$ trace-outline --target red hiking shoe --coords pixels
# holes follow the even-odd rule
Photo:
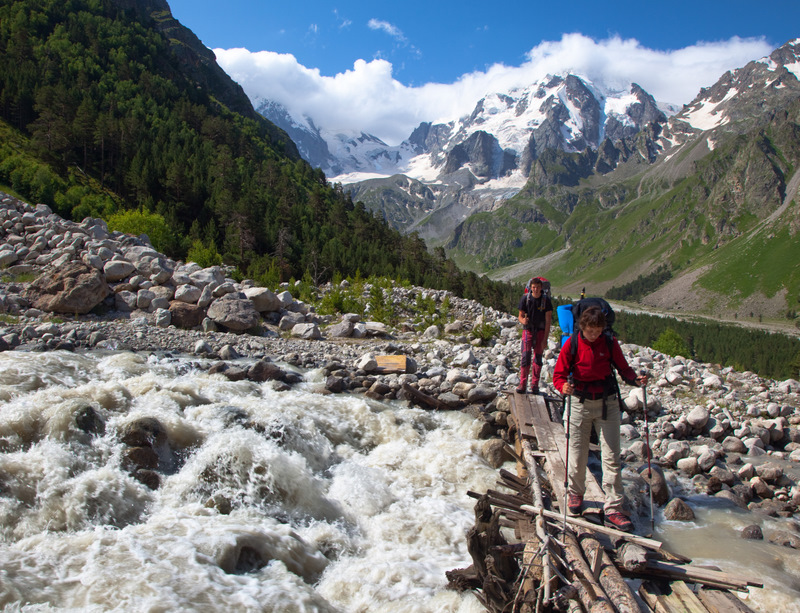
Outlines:
[[[568,494],[567,499],[567,510],[569,514],[573,516],[580,516],[583,509],[583,497],[579,495],[572,494]]]
[[[611,527],[624,532],[629,532],[633,530],[633,524],[626,516],[618,512],[610,512],[605,515],[605,522],[606,526]]]

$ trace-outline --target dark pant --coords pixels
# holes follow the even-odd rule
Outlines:
[[[521,357],[521,368],[526,369],[531,366],[533,356],[533,364],[531,370],[531,388],[538,387],[542,368],[545,340],[545,331],[542,329],[532,332],[527,329],[523,329],[522,334]]]

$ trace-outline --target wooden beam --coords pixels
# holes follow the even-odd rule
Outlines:
[[[615,529],[597,525],[579,518],[567,516],[567,522],[598,533],[620,538],[630,541],[649,548],[658,549],[662,548],[662,542],[632,534],[620,531]],[[521,509],[526,512],[535,515],[541,511],[548,518],[558,521],[563,521],[563,516],[552,511],[529,505],[522,505]]]
[[[750,608],[735,595],[727,591],[712,589],[702,588],[698,591],[697,596],[706,608],[709,613],[754,613],[754,611]]]
[[[405,355],[379,355],[375,357],[377,365],[377,372],[381,374],[400,373],[405,373],[407,369],[407,359]]]

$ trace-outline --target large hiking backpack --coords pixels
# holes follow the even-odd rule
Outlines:
[[[606,319],[606,326],[604,332],[608,333],[612,336],[617,336],[614,332],[613,327],[615,320],[615,314],[611,306],[605,299],[598,297],[589,297],[587,298],[582,298],[572,305],[572,311],[574,326],[576,330],[581,314],[590,307],[599,307],[604,314]]]
[[[579,339],[579,331],[578,324],[581,314],[590,307],[599,307],[606,317],[606,325],[603,332],[608,348],[610,359],[611,372],[610,376],[613,380],[611,384],[615,390],[621,411],[625,411],[616,374],[616,367],[613,361],[612,354],[615,334],[613,327],[615,316],[613,309],[605,299],[597,297],[582,298],[572,305],[573,327],[570,343],[570,374],[572,373],[576,359]],[[606,418],[605,395],[603,401],[603,419]],[[565,338],[562,345],[566,342]]]

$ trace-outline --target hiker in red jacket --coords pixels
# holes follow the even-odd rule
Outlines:
[[[606,497],[604,508],[606,525],[625,531],[633,530],[633,525],[623,511],[624,493],[621,476],[620,447],[620,435],[621,415],[612,363],[625,381],[631,385],[647,385],[647,375],[638,376],[628,364],[616,339],[605,331],[606,317],[599,307],[590,307],[581,314],[578,323],[579,332],[571,336],[561,349],[553,374],[553,383],[556,389],[566,396],[572,395],[569,415],[565,415],[569,437],[569,450],[567,510],[573,515],[580,515],[583,507],[586,471],[592,427],[598,432],[601,448],[602,470],[602,486]],[[573,353],[572,344],[577,340],[577,351]],[[574,379],[573,384],[568,380],[571,373]]]
[[[544,295],[542,278],[535,277],[530,280],[529,291],[520,299],[518,319],[523,326],[521,348],[520,382],[515,391],[519,394],[526,394],[528,374],[531,376],[531,393],[538,394],[540,377],[543,363],[543,353],[546,348],[551,326],[553,309],[552,303],[549,297]]]

